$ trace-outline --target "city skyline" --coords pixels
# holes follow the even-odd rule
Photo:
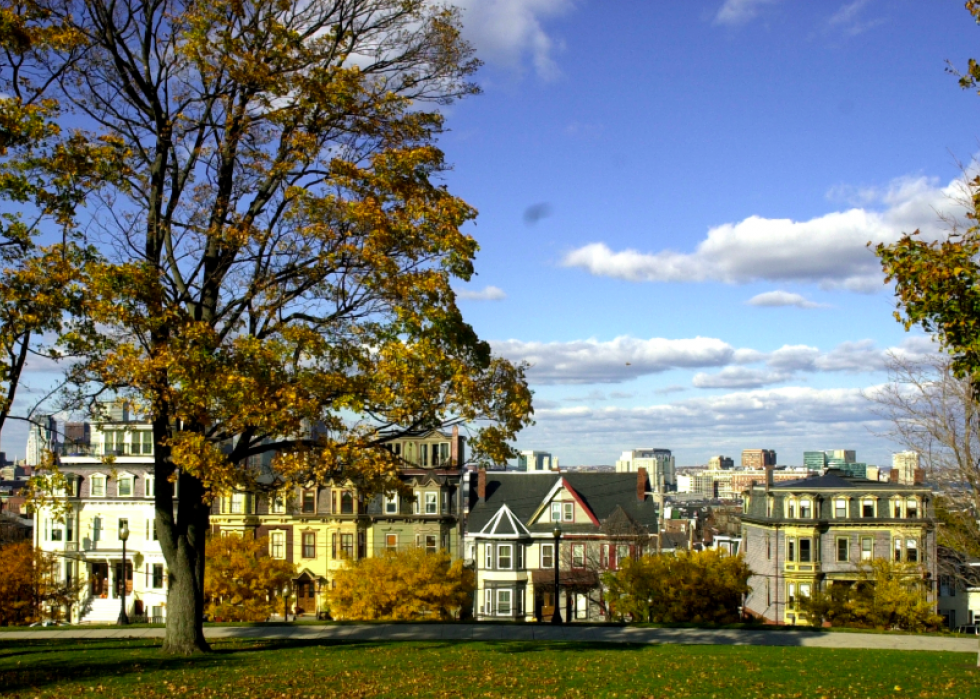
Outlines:
[[[470,231],[481,245],[473,281],[456,285],[464,316],[500,355],[529,362],[537,424],[518,436],[517,449],[551,451],[565,465],[612,464],[622,451],[646,446],[672,449],[680,466],[704,463],[714,454],[738,455],[745,448],[775,449],[782,464],[801,463],[803,451],[847,447],[868,463],[886,464],[902,446],[891,441],[865,394],[886,382],[885,364],[889,350],[913,359],[930,357],[937,349],[922,333],[906,333],[892,317],[893,299],[868,244],[889,241],[918,228],[928,237],[943,234],[938,213],[957,216],[957,181],[976,153],[978,95],[960,90],[945,61],[962,70],[974,52],[978,29],[960,3],[867,0],[805,5],[776,0],[722,0],[703,5],[655,3],[629,7],[586,0],[465,0],[465,32],[486,64],[477,76],[485,94],[448,107],[442,147],[453,166],[444,183],[481,212]],[[31,363],[21,408],[47,388],[57,367],[41,360]],[[28,434],[24,423],[11,422],[0,438],[0,450],[22,458]]]

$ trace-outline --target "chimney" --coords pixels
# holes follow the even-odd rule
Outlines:
[[[646,469],[641,467],[637,471],[636,492],[637,500],[643,502],[645,498],[647,490],[647,473]]]
[[[774,468],[770,465],[764,466],[765,474],[765,483],[766,493],[774,484]]]
[[[478,476],[477,493],[479,501],[481,502],[485,501],[486,493],[486,471],[483,467],[478,470]]]
[[[895,483],[899,483],[899,469],[893,468],[889,474],[889,478],[890,482]]]
[[[915,468],[913,475],[913,485],[920,485],[924,484],[925,477],[925,473],[924,469],[920,468]]]

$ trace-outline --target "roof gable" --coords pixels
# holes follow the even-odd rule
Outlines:
[[[495,514],[480,531],[480,537],[518,538],[530,536],[530,532],[519,519],[514,514],[506,504],[503,504]]]

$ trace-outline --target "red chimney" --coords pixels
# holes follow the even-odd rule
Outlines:
[[[895,483],[899,483],[899,471],[897,468],[893,468],[889,473],[889,478],[890,482]]]
[[[637,471],[636,495],[638,501],[644,501],[648,490],[647,473],[646,469],[641,467]]]
[[[484,501],[486,496],[486,471],[483,467],[478,470],[477,496],[480,502]]]
[[[924,469],[918,468],[914,469],[913,480],[913,485],[920,485],[924,484],[925,478],[925,473]]]

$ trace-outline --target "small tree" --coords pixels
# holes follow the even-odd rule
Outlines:
[[[475,576],[472,570],[464,568],[461,560],[452,561],[449,552],[427,553],[422,548],[411,548],[400,552],[387,551],[379,557],[368,558],[357,561],[348,560],[344,568],[335,575],[335,587],[330,595],[331,613],[335,619],[368,620],[410,620],[428,618],[444,620],[455,618],[462,607],[469,603],[475,586]]]
[[[943,618],[935,613],[934,606],[928,599],[928,587],[923,577],[921,568],[913,564],[890,561],[886,559],[877,559],[861,564],[858,581],[846,584],[836,583],[825,589],[815,591],[809,599],[800,599],[801,608],[814,624],[821,624],[825,621],[837,626],[920,631],[939,626]]]
[[[614,614],[620,616],[630,615],[633,619],[654,622],[684,622],[733,623],[740,620],[740,608],[745,595],[750,591],[748,582],[751,572],[741,555],[731,556],[721,552],[711,550],[696,552],[686,551],[673,555],[646,556],[636,561],[626,560],[619,571],[606,574],[607,598]]]
[[[231,534],[223,537],[212,537],[207,543],[206,549],[205,596],[205,611],[210,617],[230,621],[264,621],[275,611],[277,590],[281,590],[289,584],[296,572],[295,564],[268,556],[268,537],[256,538]]]
[[[59,620],[77,597],[80,583],[59,581],[57,573],[57,558],[34,547],[30,541],[20,541],[0,547],[0,626],[28,624],[46,619]]]

